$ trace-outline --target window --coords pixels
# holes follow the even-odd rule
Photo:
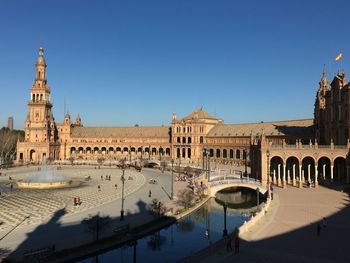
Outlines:
[[[203,136],[200,136],[200,144],[203,144],[204,142],[204,140]]]

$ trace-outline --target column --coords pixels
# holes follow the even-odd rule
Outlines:
[[[318,186],[318,167],[319,166],[315,165],[315,183],[314,181],[315,185],[315,188],[319,187]]]
[[[330,168],[331,174],[331,182],[333,182],[333,178],[334,166],[332,163]]]
[[[323,164],[323,180],[325,180],[325,172],[326,164]]]
[[[311,166],[312,165],[308,164],[308,183],[311,188],[311,174],[310,176],[311,170]]]
[[[280,166],[282,165],[278,164],[277,178],[277,186],[281,185],[280,184]]]
[[[276,176],[276,170],[275,169],[273,170],[272,183],[274,183]]]
[[[299,165],[299,188],[303,187],[302,186],[302,165]]]
[[[286,188],[286,166],[284,162],[283,164],[283,169],[282,173],[283,183],[283,188]]]
[[[287,169],[287,182],[285,183],[289,184],[290,182],[290,171],[291,170]]]
[[[294,187],[296,182],[295,181],[295,166],[297,165],[293,164],[292,171],[292,184]]]

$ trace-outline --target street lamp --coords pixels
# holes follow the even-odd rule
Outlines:
[[[174,159],[171,159],[172,168],[170,169],[172,169],[171,172],[171,198],[173,201],[174,195],[174,184],[173,173],[173,169]]]
[[[223,237],[227,236],[227,232],[226,221],[227,210],[227,206],[226,201],[223,206],[224,210],[224,224]]]
[[[122,182],[122,196],[121,203],[120,220],[123,221],[124,219],[124,192],[125,176],[124,178],[125,170],[125,164],[123,164],[122,170],[122,174],[121,178]]]
[[[257,209],[259,209],[259,187],[256,188],[257,196]]]

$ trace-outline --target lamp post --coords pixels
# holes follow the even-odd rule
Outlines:
[[[170,169],[172,169],[171,172],[171,198],[173,201],[174,195],[174,184],[173,173],[173,169],[174,159],[171,159],[172,168]]]
[[[226,201],[223,206],[224,210],[224,224],[223,237],[227,236],[227,232],[226,221],[227,210],[227,206]]]
[[[259,209],[259,187],[256,188],[257,196],[257,209]]]
[[[151,146],[149,144],[149,150],[148,154],[149,152],[148,156],[149,158],[148,159],[150,160]]]
[[[121,176],[122,184],[122,196],[121,203],[120,220],[123,221],[124,219],[124,192],[125,176],[124,178],[125,170],[125,166],[123,163],[122,172],[122,178]]]

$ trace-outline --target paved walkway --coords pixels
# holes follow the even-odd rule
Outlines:
[[[262,263],[285,262],[302,262],[309,263],[316,262],[320,263],[343,262],[350,262],[350,255],[348,252],[350,241],[350,217],[349,194],[322,187],[315,189],[299,189],[290,187],[285,190],[281,189],[275,189],[275,199],[270,210],[264,219],[257,224],[248,232],[242,236],[241,249],[239,254],[228,253],[222,248],[217,251],[210,257],[200,262],[219,262],[226,263],[231,262]],[[317,235],[317,223],[321,221],[323,217],[327,217],[327,228],[323,228],[319,237]]]
[[[108,218],[108,225],[100,229],[100,237],[104,237],[113,234],[113,230],[118,227],[129,223],[131,227],[143,224],[150,221],[154,218],[149,212],[148,206],[154,197],[163,203],[169,202],[169,197],[171,186],[171,173],[167,172],[161,173],[160,171],[149,169],[143,169],[141,174],[137,172],[139,178],[144,178],[142,185],[134,185],[127,193],[125,200],[125,220],[120,222],[121,199],[117,192],[108,200],[108,195],[115,191],[114,186],[116,177],[111,182],[107,181],[105,187],[110,187],[107,195],[98,192],[95,184],[101,180],[99,173],[106,174],[110,174],[110,168],[102,168],[96,171],[92,166],[91,168],[77,167],[76,172],[89,169],[95,180],[94,187],[90,189],[84,187],[75,191],[82,191],[81,196],[84,194],[85,198],[90,198],[92,206],[78,211],[70,211],[69,207],[56,210],[50,218],[42,217],[42,222],[36,222],[18,227],[9,233],[8,229],[0,230],[0,260],[2,255],[10,254],[15,257],[21,256],[25,252],[31,249],[38,249],[52,245],[55,245],[57,251],[81,244],[85,244],[91,242],[94,238],[94,233],[89,230],[87,225],[82,223],[83,220],[99,213],[101,217]],[[175,182],[175,195],[179,189],[185,187],[186,183],[182,182]],[[149,184],[148,180],[155,177],[157,184]],[[112,177],[120,173],[120,170],[114,168],[115,173],[111,173]],[[46,197],[50,200],[50,196],[55,194],[50,192]],[[130,184],[138,181],[135,179],[130,181]],[[152,197],[148,197],[150,189],[152,193]],[[118,182],[118,190],[122,187]],[[72,203],[71,196],[68,203]],[[18,171],[16,171],[17,176],[20,176]],[[132,169],[127,171],[133,173]],[[64,199],[64,194],[60,196]]]

